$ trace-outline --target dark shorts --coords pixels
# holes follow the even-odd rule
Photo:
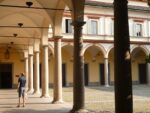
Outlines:
[[[19,97],[22,97],[20,96],[24,97],[25,95],[25,87],[20,87],[19,90],[18,95],[19,93]]]

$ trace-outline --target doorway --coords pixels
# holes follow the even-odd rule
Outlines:
[[[100,85],[104,85],[105,84],[104,71],[104,64],[100,64],[99,67],[100,73],[99,77],[100,75],[99,79],[100,77]]]
[[[0,89],[7,89],[12,88],[12,64],[7,64],[3,63],[5,64],[1,63],[0,66]]]
[[[104,68],[104,64],[99,64],[99,69],[100,73],[99,71],[100,75],[99,74],[100,81],[100,85],[105,85],[105,81]],[[108,64],[108,84],[110,84],[110,64]]]
[[[65,87],[66,85],[66,64],[64,62],[62,65],[62,86]]]
[[[88,86],[89,85],[88,81],[89,83],[89,77],[88,68],[88,64],[86,62],[84,65],[84,79],[85,83],[84,81],[85,86]]]
[[[142,84],[146,84],[147,82],[146,69],[146,64],[139,64],[138,66],[139,70],[138,68],[139,72],[139,83]]]

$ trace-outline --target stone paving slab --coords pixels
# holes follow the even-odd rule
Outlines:
[[[26,106],[24,107],[20,106],[22,107],[17,108],[18,99],[18,95],[16,91],[17,90],[0,90],[0,113],[69,113],[69,111],[70,111],[72,107],[71,105],[67,103],[59,104],[51,104],[52,98],[41,98],[38,96],[32,95],[28,95],[27,102],[26,101]]]

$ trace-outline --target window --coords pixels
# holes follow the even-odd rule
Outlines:
[[[97,32],[97,21],[91,20],[91,34],[95,34],[96,36]]]
[[[71,26],[72,20],[70,19],[66,19],[65,22],[65,33],[72,33],[72,24]]]
[[[137,34],[135,35],[139,37],[142,36],[142,24],[136,24],[135,32],[136,31],[135,33]]]
[[[111,35],[114,35],[114,20],[112,19],[110,23]]]

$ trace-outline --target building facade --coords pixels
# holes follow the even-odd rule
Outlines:
[[[114,36],[122,36],[118,32],[120,30],[113,26],[115,21],[116,22],[115,26],[124,27],[123,34],[128,36],[128,26],[116,21],[113,15],[113,0],[105,0],[105,2],[101,0],[57,0],[53,1],[47,0],[39,0],[25,1],[15,0],[11,1],[5,0],[0,0],[0,75],[0,88],[16,88],[17,86],[18,75],[22,72],[26,74],[28,92],[31,94],[39,94],[43,97],[49,97],[49,87],[53,85],[54,92],[53,103],[60,103],[63,101],[62,96],[62,86],[73,86],[73,92],[74,96],[72,113],[78,112],[85,113],[89,112],[84,109],[84,86],[95,86],[104,85],[107,87],[114,83],[114,69],[119,70],[114,67]],[[127,72],[131,70],[127,68],[129,63],[124,66],[122,58],[127,58],[130,62],[130,54],[131,52],[132,75],[132,82],[135,84],[149,84],[150,80],[150,70],[149,72],[150,65],[145,60],[150,52],[149,38],[150,34],[149,30],[150,28],[149,9],[145,0],[121,0],[121,2],[114,0],[114,9],[121,10],[126,13],[126,5],[128,1],[130,42],[130,53],[127,49],[125,56],[121,57],[120,62],[115,61],[117,63],[121,66],[120,70],[123,66]],[[117,83],[121,84],[119,85],[115,84],[117,91],[115,91],[117,99],[116,100],[116,106],[120,109],[119,105],[123,105],[124,109],[117,113],[123,113],[122,111],[129,108],[132,113],[132,101],[128,102],[130,106],[124,107],[126,105],[126,96],[130,96],[130,100],[132,100],[132,87],[131,89],[130,78],[125,74],[118,76],[116,72]],[[126,22],[127,15],[118,13],[119,19],[121,19]],[[115,50],[120,48],[124,52],[119,51],[116,55],[116,59],[119,52],[124,54],[125,51],[117,45]],[[126,43],[121,43],[128,48],[128,39]],[[116,7],[116,5],[123,6],[123,9]],[[125,87],[124,93],[126,94],[122,96],[122,91]],[[125,78],[124,83],[121,83],[123,79],[119,76]],[[122,42],[121,37],[119,37],[118,42]],[[114,34],[114,28],[118,31]],[[120,18],[122,14],[125,19]],[[131,95],[125,92],[128,91]],[[123,89],[119,89],[120,86]]]
[[[108,86],[114,83],[114,51],[113,53],[114,27],[113,5],[111,0],[105,2],[98,0],[100,1],[86,1],[85,8],[84,18],[86,23],[83,28],[83,45],[82,54],[84,58],[84,69],[85,85],[87,86],[100,85],[104,85]],[[129,1],[129,24],[130,40],[130,44],[132,60],[132,78],[133,84],[149,84],[149,64],[145,60],[149,52],[149,38],[150,34],[149,30],[150,26],[149,13],[148,14],[149,9],[146,2],[142,1]],[[73,74],[72,68],[73,56],[73,38],[72,34],[73,32],[73,28],[71,24],[71,16],[69,12],[65,12],[64,15],[62,25],[62,31],[63,35],[62,42],[62,66],[63,72],[62,70],[63,80],[64,86],[69,86],[72,84]],[[54,40],[49,39],[51,44]]]
[[[41,87],[42,77],[42,71],[45,72],[43,67],[47,65],[47,69],[46,73],[48,74],[47,78],[45,79],[49,86],[53,86],[54,79],[54,75],[59,73],[62,77],[62,86],[72,86],[73,80],[73,64],[74,60],[73,55],[73,47],[74,49],[73,40],[73,32],[72,19],[70,11],[68,7],[65,7],[66,10],[63,14],[62,23],[59,29],[61,29],[61,36],[56,36],[57,38],[56,40],[53,36],[53,25],[49,24],[48,23],[49,27],[44,23],[47,27],[39,28],[31,28],[36,29],[33,33],[35,37],[30,37],[30,34],[26,33],[28,30],[25,31],[21,29],[19,32],[13,29],[10,25],[8,29],[2,28],[1,33],[2,37],[8,37],[8,41],[2,42],[1,47],[0,59],[1,61],[0,65],[1,69],[1,81],[0,88],[15,88],[17,83],[17,75],[21,72],[29,72],[29,89],[33,92],[36,87],[37,81],[38,80]],[[96,86],[103,85],[108,86],[114,84],[114,54],[113,50],[114,28],[114,24],[113,7],[112,0],[107,0],[104,2],[100,0],[94,1],[88,0],[85,4],[84,20],[86,23],[83,28],[83,44],[82,55],[84,58],[84,68],[85,86]],[[149,10],[145,1],[140,1],[130,0],[129,3],[129,20],[130,44],[132,59],[132,78],[133,84],[149,84],[150,80],[149,63],[145,63],[146,56],[149,55],[150,51],[149,39],[150,35],[150,18]],[[22,16],[19,12],[11,14],[7,12],[8,16],[5,16],[5,11],[3,15],[4,16],[1,20],[1,27],[6,27],[4,23],[8,22],[9,23],[13,23],[13,18],[11,22],[9,19],[17,16],[18,20],[18,26],[21,27],[26,25],[20,20],[25,20],[29,23],[29,27],[35,25],[30,20]],[[43,38],[41,43],[46,43],[42,46],[40,46],[41,42],[40,35],[38,31],[39,29],[44,31],[45,29],[49,31],[46,35],[48,36],[48,43]],[[17,42],[18,38],[24,38],[24,42]],[[55,52],[54,46],[59,46],[59,51]],[[8,35],[3,36],[3,32],[7,32]],[[44,57],[49,61],[43,61]],[[58,65],[54,65],[55,62],[58,62]],[[9,81],[9,84],[2,84]],[[34,76],[37,72],[38,77]],[[6,1],[2,4],[8,4]],[[11,6],[7,9],[11,10]],[[58,44],[54,44],[55,40]],[[13,34],[8,33],[13,31]],[[13,8],[14,12],[17,10]],[[39,67],[35,66],[39,64]],[[39,69],[39,72],[35,71]],[[23,36],[25,33],[26,37]],[[42,63],[46,64],[43,66]],[[31,16],[30,14],[26,16]],[[11,79],[6,79],[9,77]],[[61,42],[58,41],[61,40]]]

